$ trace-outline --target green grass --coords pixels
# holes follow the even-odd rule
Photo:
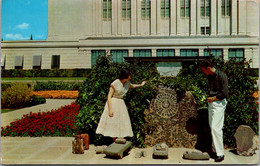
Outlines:
[[[1,109],[1,113],[5,113],[17,110],[15,109]]]
[[[44,80],[50,81],[55,80],[76,80],[74,81],[79,80],[85,80],[85,77],[36,77],[32,79],[33,78],[25,77],[2,77],[1,80],[6,81],[28,81],[35,80],[33,81]]]

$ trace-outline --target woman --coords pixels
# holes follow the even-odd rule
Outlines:
[[[118,137],[132,137],[133,133],[129,116],[123,97],[127,92],[129,88],[135,88],[140,87],[145,85],[146,81],[144,81],[140,84],[131,84],[130,81],[131,77],[131,73],[127,70],[124,69],[119,72],[119,78],[114,81],[111,83],[107,99],[106,105],[98,125],[96,132],[97,134],[101,134],[105,136],[109,136],[113,138],[113,142]]]

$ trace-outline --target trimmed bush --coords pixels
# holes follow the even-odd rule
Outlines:
[[[2,70],[1,72],[1,76],[4,77],[42,77],[85,77],[90,73],[91,69],[33,69],[29,70],[17,69],[13,69],[9,70]]]
[[[37,81],[35,86],[34,87],[34,91],[38,91],[51,90],[78,90],[79,88],[82,84],[82,82],[73,81],[73,82],[58,81],[54,81],[42,82]]]
[[[24,84],[14,83],[3,92],[2,91],[1,98],[1,107],[4,108],[21,108],[23,107],[25,103],[30,101],[30,98],[31,88]]]

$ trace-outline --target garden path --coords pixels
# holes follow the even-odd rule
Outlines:
[[[59,108],[62,106],[68,105],[72,103],[76,99],[46,99],[46,103],[30,107],[23,108],[18,110],[6,113],[2,113],[1,116],[1,127],[3,127],[10,124],[11,122],[17,120],[15,119],[19,119],[25,114],[27,114],[31,112],[34,113],[41,111],[50,111],[50,110]]]

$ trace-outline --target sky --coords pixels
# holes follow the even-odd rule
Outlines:
[[[6,40],[29,40],[32,34],[33,40],[46,40],[48,32],[48,0],[2,0],[1,3],[1,39]]]

